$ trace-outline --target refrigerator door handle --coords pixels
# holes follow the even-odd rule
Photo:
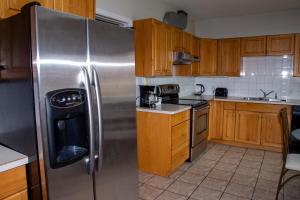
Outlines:
[[[89,75],[87,69],[84,67],[82,67],[83,80],[83,84],[85,88],[87,96],[88,117],[89,127],[89,145],[90,147],[89,158],[85,160],[87,168],[88,174],[92,174],[94,172],[95,160],[95,156],[94,158],[95,152],[95,142],[94,131],[93,114],[92,101],[92,97],[90,83]]]
[[[93,84],[95,88],[97,105],[98,121],[98,129],[99,127],[98,133],[98,137],[96,141],[96,149],[97,153],[95,156],[95,163],[96,169],[97,171],[101,170],[102,166],[103,152],[103,136],[102,117],[102,110],[101,91],[100,87],[99,78],[97,72],[95,69],[96,68],[91,67],[93,76]]]

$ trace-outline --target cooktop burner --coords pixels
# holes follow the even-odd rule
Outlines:
[[[165,101],[164,103],[176,104],[181,105],[186,105],[194,107],[198,107],[207,105],[208,103],[207,101],[203,100],[195,100],[179,99],[172,99],[174,100]]]

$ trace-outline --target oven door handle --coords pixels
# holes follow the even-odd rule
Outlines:
[[[202,111],[207,110],[207,112],[209,112],[210,106],[209,105],[204,107],[203,107],[196,109],[198,108],[193,108],[193,111],[194,113]],[[204,113],[205,113],[205,112],[204,111]]]

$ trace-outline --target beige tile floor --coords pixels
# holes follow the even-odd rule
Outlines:
[[[232,200],[275,200],[277,185],[279,179],[282,161],[281,154],[267,151],[243,148],[211,143],[210,142],[205,152],[197,159],[191,163],[185,163],[176,171],[168,177],[163,177],[141,172],[139,174],[139,196],[141,200]],[[283,192],[284,194],[284,200],[293,200],[300,199],[300,178],[296,178],[285,186],[280,199],[283,199]],[[289,172],[290,175],[296,172]]]

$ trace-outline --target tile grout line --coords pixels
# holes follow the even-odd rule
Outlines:
[[[262,161],[259,169],[258,176],[257,175],[256,181],[253,192],[251,198],[252,199],[253,199],[256,188],[260,174],[262,167],[263,162],[265,158],[265,151],[263,151],[264,153]]]
[[[224,190],[219,199],[221,199],[223,196],[225,192],[233,177],[236,173],[237,168],[239,167],[241,162],[242,162],[242,160],[244,157],[248,149],[247,147],[245,151],[246,152],[244,152],[242,157],[237,166],[232,176],[228,182]]]
[[[224,156],[227,151],[228,153],[228,149],[231,147],[229,145],[229,147],[223,154],[216,162],[216,163],[209,171],[205,177],[204,175],[204,178],[201,182],[195,189],[191,194],[191,195],[189,195],[188,199],[190,199],[193,193],[197,190],[204,181],[208,176],[211,171],[214,171],[212,170],[216,168],[215,167],[220,161]],[[216,191],[218,191],[217,189]]]

